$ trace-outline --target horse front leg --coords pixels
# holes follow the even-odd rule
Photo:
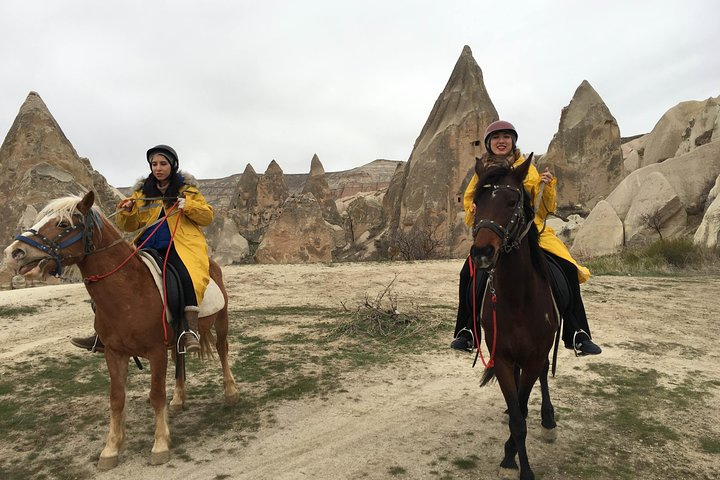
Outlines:
[[[129,356],[118,355],[106,347],[105,357],[110,377],[110,426],[106,441],[106,444],[100,455],[97,466],[99,470],[103,471],[111,469],[118,465],[118,455],[124,441],[125,433],[124,425],[125,415],[124,411],[125,401],[125,388],[127,377]]]
[[[548,381],[549,365],[549,360],[546,360],[544,368],[539,378],[540,382],[542,399],[541,410],[542,437],[547,443],[551,443],[555,442],[557,435],[556,425],[553,405],[550,398]]]
[[[164,346],[160,346],[147,355],[150,361],[151,375],[151,385],[149,397],[154,410],[155,420],[155,426],[154,443],[151,452],[150,464],[157,465],[165,463],[169,460],[169,427],[167,418],[166,399],[167,352]]]
[[[527,434],[527,426],[522,404],[525,403],[525,412],[527,412],[527,394],[523,393],[521,398],[515,379],[513,366],[505,365],[500,368],[496,366],[496,375],[508,408],[510,436],[506,442],[504,450],[505,455],[501,463],[501,476],[506,479],[508,474],[514,475],[514,473],[503,471],[508,468],[514,472],[519,468],[515,459],[516,453],[520,462],[520,480],[531,480],[535,478],[529,463],[525,445]],[[524,371],[520,379],[526,376]]]

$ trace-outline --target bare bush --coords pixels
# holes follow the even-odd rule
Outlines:
[[[445,240],[441,234],[439,234],[440,224],[420,226],[416,224],[411,230],[405,231],[399,228],[394,232],[390,239],[389,249],[402,259],[408,261],[441,258],[445,252],[443,248],[445,244]]]
[[[417,306],[411,302],[406,312],[401,312],[397,294],[392,291],[397,276],[396,274],[392,281],[380,292],[373,298],[366,293],[364,302],[352,310],[342,303],[343,309],[350,314],[349,320],[343,323],[336,329],[334,333],[355,335],[362,334],[372,337],[378,338],[415,336],[421,333],[433,330],[442,322],[423,320],[420,315]]]
[[[645,213],[641,214],[640,218],[644,225],[648,227],[654,231],[659,235],[660,241],[663,241],[663,238],[661,230],[663,224],[663,220],[661,215],[660,210],[656,210],[650,213]]]

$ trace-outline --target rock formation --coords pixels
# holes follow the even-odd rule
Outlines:
[[[22,106],[0,149],[0,203],[3,207],[3,215],[0,223],[0,248],[7,246],[18,230],[32,226],[36,213],[52,199],[69,195],[82,195],[90,190],[95,191],[97,202],[107,215],[112,213],[121,196],[118,191],[109,186],[104,177],[94,170],[88,160],[79,156],[38,94],[31,91]]]
[[[660,163],[654,163],[634,171],[623,180],[607,198],[607,203],[624,227],[623,245],[656,239],[662,234],[665,238],[693,232],[694,226],[699,224],[707,203],[708,196],[720,172],[720,141],[715,141],[696,148],[687,153]],[[586,255],[597,255],[607,253],[608,245],[615,245],[618,252],[622,248],[612,241],[603,246],[599,246],[599,239],[591,245],[585,240],[597,232],[598,238],[610,216],[607,211],[602,215],[595,215],[594,209],[580,228],[573,245],[573,251],[581,251]],[[581,240],[586,243],[578,244]]]
[[[462,206],[457,200],[462,194],[462,187],[474,164],[472,141],[481,138],[488,124],[498,119],[498,114],[490,99],[484,84],[482,71],[475,61],[469,47],[465,46],[444,89],[436,101],[430,114],[417,139],[407,164],[401,176],[397,175],[392,180],[385,198],[387,207],[391,209],[390,230],[408,236],[433,236],[434,240],[442,243],[445,255],[458,256],[465,255],[469,247],[469,236],[462,220]]]
[[[682,102],[669,110],[664,114],[644,141],[645,145],[641,152],[641,165],[645,166],[662,162],[666,160],[688,152],[698,147],[714,141],[720,140],[720,96],[702,101],[690,101]]]
[[[313,195],[309,194],[303,194],[298,196],[292,196],[285,201],[278,217],[269,224],[257,249],[254,256],[256,263],[302,263],[331,262],[335,243],[332,228],[323,218],[322,209]]]
[[[562,110],[558,131],[553,138],[539,168],[543,171],[546,166],[558,176],[557,197],[559,211],[589,210],[619,183],[623,176],[623,159],[620,143],[620,132],[616,121],[599,95],[587,81],[583,81],[576,91],[569,105]]]
[[[700,245],[710,248],[714,248],[720,245],[720,176],[718,176],[713,187],[710,192],[707,199],[707,206],[701,223],[694,235],[694,243]]]
[[[206,228],[206,236],[208,244],[210,248],[210,255],[219,265],[223,266],[241,262],[249,255],[249,245],[247,240],[238,233],[239,229],[237,224],[231,216],[227,216],[223,213],[219,214],[216,212],[214,221]]]
[[[260,241],[265,230],[270,223],[281,214],[281,205],[290,194],[283,178],[283,172],[274,159],[269,165],[264,175],[260,177],[256,174],[252,166],[248,164],[238,183],[231,204],[236,213],[235,215],[238,220],[239,233],[249,241],[256,243]]]
[[[342,225],[343,222],[341,218],[327,182],[324,169],[316,153],[312,158],[310,172],[305,184],[301,193],[305,194],[309,193],[315,196],[322,210],[324,219],[329,223],[335,225]]]
[[[624,245],[624,228],[623,223],[611,205],[606,200],[601,200],[596,205],[576,233],[571,251],[574,256],[587,257],[598,255],[608,255],[619,252]]]

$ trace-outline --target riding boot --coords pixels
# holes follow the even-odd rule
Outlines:
[[[99,335],[95,334],[87,337],[74,337],[70,339],[71,344],[75,346],[92,352],[103,353],[104,351],[104,345],[100,339]]]
[[[199,313],[199,308],[196,306],[185,306],[184,317],[187,324],[187,330],[182,333],[181,336],[183,351],[189,353],[200,352],[199,333],[198,321]]]

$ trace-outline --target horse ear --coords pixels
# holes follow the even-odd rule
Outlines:
[[[532,163],[534,152],[531,152],[525,161],[515,169],[513,169],[513,173],[520,182],[522,182],[526,176],[529,170],[529,168]]]
[[[95,199],[95,193],[91,190],[84,196],[78,204],[77,208],[81,213],[85,214],[90,211]]]
[[[476,175],[480,178],[484,172],[486,168],[485,169],[484,155],[480,157],[476,157],[475,170]]]

